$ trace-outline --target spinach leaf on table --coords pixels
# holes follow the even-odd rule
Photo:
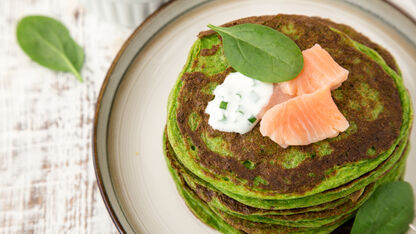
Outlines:
[[[82,82],[83,80],[80,74],[80,71],[84,62],[84,53],[82,48],[72,39],[68,30],[62,23],[52,18],[44,16],[27,16],[20,20],[17,26],[17,39],[18,43],[24,52],[34,61],[41,65],[53,70],[59,71],[70,72],[75,75],[78,80]]]
[[[299,74],[303,67],[303,57],[300,48],[290,38],[279,32],[269,27],[256,24],[242,24],[230,27],[219,27],[208,24],[208,27],[219,33],[222,38],[224,47],[224,53],[227,60],[232,67],[239,72],[249,77],[265,82],[275,83],[289,80],[294,78]]]
[[[404,233],[408,230],[409,226],[408,226],[412,221],[414,217],[414,198],[412,188],[408,182],[397,181],[382,185],[376,189],[376,190],[372,195],[363,205],[359,210],[355,219],[351,233],[352,234],[376,233],[379,234]]]

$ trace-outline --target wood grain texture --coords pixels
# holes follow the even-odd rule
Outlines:
[[[87,12],[77,0],[60,1],[54,0],[1,0],[0,5],[0,218],[0,233],[113,233],[117,232],[105,208],[96,183],[92,160],[92,147],[91,143],[94,108],[99,89],[109,66],[116,53],[131,31],[116,25],[106,23]],[[71,74],[50,71],[32,62],[20,49],[16,43],[15,32],[17,22],[22,16],[39,14],[51,16],[60,20],[66,25],[77,42],[85,49],[87,59],[81,72],[85,82],[80,84]],[[397,2],[411,4],[411,0],[393,0]],[[411,10],[412,4],[405,7]]]
[[[105,208],[96,183],[92,160],[92,148],[91,143],[93,118],[96,98],[107,69],[119,48],[131,31],[118,26],[105,23],[90,14],[76,1],[36,0],[8,0],[0,2],[0,154],[0,233],[114,233],[116,230]],[[66,25],[77,42],[85,49],[87,59],[81,72],[85,82],[80,84],[71,74],[50,71],[32,62],[21,50],[16,43],[15,35],[16,25],[20,18],[30,14],[39,14],[51,16],[60,20]]]

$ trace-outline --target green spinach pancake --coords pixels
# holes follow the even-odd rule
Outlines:
[[[384,183],[400,179],[404,172],[409,145],[408,141],[413,117],[411,103],[402,79],[400,70],[394,59],[388,51],[346,25],[338,24],[323,18],[281,14],[272,16],[249,17],[226,23],[223,28],[247,23],[267,26],[289,37],[303,51],[317,44],[327,51],[335,61],[349,72],[348,77],[339,87],[331,91],[334,102],[349,123],[348,129],[337,136],[306,145],[292,145],[284,149],[269,138],[262,135],[258,124],[250,131],[244,134],[214,130],[209,123],[209,116],[205,111],[209,102],[214,99],[214,89],[223,83],[227,75],[235,72],[225,57],[222,36],[211,30],[201,32],[191,49],[188,59],[169,97],[167,122],[164,137],[164,145],[166,160],[179,192],[191,210],[198,218],[212,227],[225,233],[330,233],[356,215],[356,211],[372,194],[377,187]]]

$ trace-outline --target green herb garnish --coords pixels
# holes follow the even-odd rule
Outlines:
[[[78,80],[82,82],[83,80],[80,74],[80,71],[84,62],[84,54],[83,50],[71,37],[67,28],[60,22],[52,18],[43,16],[27,16],[20,20],[17,26],[17,39],[18,43],[24,52],[34,61],[41,65],[53,70],[73,73]]]
[[[363,205],[358,211],[357,215],[354,222],[351,234],[372,233],[382,234],[397,233],[405,233],[409,227],[408,225],[412,222],[414,215],[414,200],[412,188],[409,183],[401,181],[397,181],[382,185],[376,189],[376,190],[372,195]]]
[[[294,78],[299,74],[303,67],[303,57],[300,49],[290,38],[279,32],[269,27],[256,24],[242,24],[231,27],[219,27],[212,25],[208,25],[208,27],[219,33],[222,38],[224,47],[224,54],[231,67],[243,74],[254,79],[266,82],[274,83],[286,81]]]
[[[257,119],[254,117],[252,117],[247,120],[251,123],[254,123]]]
[[[219,121],[226,121],[227,119],[227,118],[223,113],[222,119]]]
[[[219,108],[224,109],[224,110],[227,109],[228,102],[221,101],[220,106],[219,104]]]

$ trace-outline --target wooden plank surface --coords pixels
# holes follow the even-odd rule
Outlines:
[[[106,23],[87,12],[77,0],[1,0],[0,5],[0,163],[0,233],[116,233],[115,228],[105,208],[96,183],[92,160],[92,147],[91,143],[94,109],[97,95],[106,72],[114,56],[132,30]],[[62,21],[69,29],[72,35],[86,51],[86,61],[82,71],[85,82],[80,84],[71,74],[52,72],[35,64],[17,47],[15,35],[16,24],[21,17],[31,14],[49,15]],[[410,4],[412,0],[394,0],[403,4]]]
[[[131,30],[103,22],[90,14],[77,1],[37,0],[8,0],[0,2],[0,156],[0,233],[112,233],[116,230],[105,208],[96,183],[92,160],[92,149],[91,142],[93,117],[96,98],[108,67],[123,42],[130,34]],[[80,84],[72,75],[48,70],[32,62],[20,49],[16,43],[15,34],[16,25],[19,19],[27,14],[39,14],[48,15],[60,20],[66,25],[77,42],[86,50],[86,60],[82,72],[85,82]]]

